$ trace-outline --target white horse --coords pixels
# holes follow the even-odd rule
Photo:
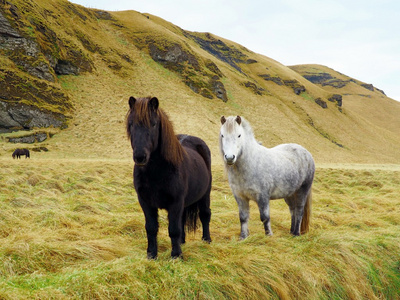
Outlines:
[[[290,233],[297,236],[308,231],[311,212],[311,188],[315,171],[315,165],[311,154],[302,146],[295,144],[284,144],[271,148],[266,148],[256,141],[250,123],[240,116],[231,116],[226,118],[221,116],[220,147],[230,186],[238,205],[241,228],[240,239],[245,239],[249,234],[248,226],[249,214],[249,201],[253,200],[257,202],[259,208],[261,221],[263,222],[266,235],[272,235],[270,223],[269,200],[283,198],[289,207],[291,215],[291,226]]]

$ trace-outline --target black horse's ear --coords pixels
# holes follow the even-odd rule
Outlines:
[[[236,120],[236,121],[240,126],[242,119],[241,121],[241,117],[238,115],[235,120]]]
[[[221,119],[220,119],[222,126],[226,121],[226,120],[225,116],[221,116]]]
[[[133,108],[135,104],[136,100],[135,98],[131,96],[129,99],[129,103],[130,109],[134,109]]]
[[[152,97],[149,102],[149,107],[155,111],[157,110],[159,106],[159,102],[157,98],[156,97]]]

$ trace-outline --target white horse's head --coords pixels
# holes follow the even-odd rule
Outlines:
[[[221,154],[226,164],[231,165],[235,164],[237,160],[241,154],[244,141],[244,130],[242,124],[242,118],[239,116],[230,116],[226,118],[222,115],[221,120],[220,138],[219,136]]]

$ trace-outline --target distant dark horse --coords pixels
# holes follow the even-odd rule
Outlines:
[[[211,217],[210,202],[211,180],[211,156],[209,148],[200,138],[187,135],[175,135],[172,124],[164,111],[159,108],[159,100],[154,97],[136,99],[130,96],[129,103],[130,108],[127,115],[127,132],[133,150],[134,170],[134,185],[141,206],[145,216],[145,226],[148,240],[147,257],[154,260],[157,256],[158,209],[167,209],[169,224],[168,230],[172,246],[171,257],[176,258],[182,256],[181,243],[185,243],[185,224],[189,230],[196,230],[196,221],[199,216],[203,230],[202,239],[211,243],[209,227]]]
[[[25,158],[30,158],[30,153],[28,149],[17,149],[13,152],[12,156],[14,160],[16,157],[18,160],[21,156],[25,155]]]

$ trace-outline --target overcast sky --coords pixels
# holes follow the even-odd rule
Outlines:
[[[101,0],[70,0],[89,8],[96,8],[110,11],[133,10],[158,16],[186,30],[211,33],[238,43],[253,51],[269,57],[285,65],[306,64],[321,64],[366,83],[370,83],[385,92],[387,96],[400,101],[400,0],[228,0],[115,0],[111,1]]]

